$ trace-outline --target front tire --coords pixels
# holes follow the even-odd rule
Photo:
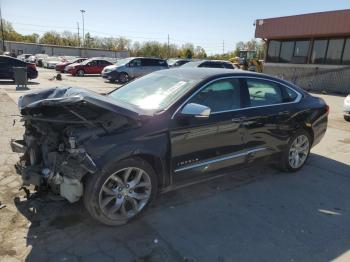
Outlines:
[[[288,144],[287,148],[282,152],[280,166],[283,171],[295,172],[302,168],[305,163],[306,163],[310,153],[311,145],[311,138],[309,133],[305,130],[300,130],[294,135]]]
[[[123,72],[124,73],[120,73],[118,80],[119,83],[124,84],[128,82],[129,80],[129,76],[128,74]]]
[[[344,115],[344,120],[350,122],[350,116],[346,115]]]
[[[77,76],[82,77],[83,77],[85,73],[84,70],[78,70],[77,72]]]
[[[101,174],[90,175],[85,184],[84,201],[84,205],[93,218],[106,225],[116,226],[125,224],[142,213],[157,194],[158,188],[157,177],[155,172],[151,166],[147,162],[140,158],[130,158],[121,161],[113,165]]]

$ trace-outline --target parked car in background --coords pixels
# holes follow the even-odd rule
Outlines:
[[[69,66],[67,66],[68,73],[69,73],[74,76],[83,76],[86,74],[101,74],[103,68],[112,64],[113,63],[104,59],[96,58],[92,58],[84,61],[80,63],[76,63]]]
[[[66,66],[77,63],[80,63],[88,59],[86,58],[76,58],[56,64],[55,70],[59,72],[64,73],[65,71]]]
[[[82,197],[87,210],[96,220],[108,225],[122,225],[143,212],[159,191],[165,191],[231,173],[233,166],[254,166],[256,160],[278,164],[281,169],[291,172],[299,170],[307,161],[311,148],[320,142],[326,131],[329,108],[323,99],[311,96],[303,90],[290,83],[270,76],[238,70],[218,69],[199,69],[180,68],[168,70],[161,70],[135,80],[106,95],[101,95],[92,91],[74,88],[55,88],[37,91],[22,96],[18,102],[25,128],[24,140],[11,141],[14,152],[23,153],[18,169],[25,185],[34,184],[39,190],[50,190],[75,203]]]
[[[46,68],[50,69],[54,69],[57,64],[61,62],[62,62],[62,58],[54,56],[50,56],[43,59],[43,67]]]
[[[49,56],[46,54],[37,54],[35,55],[36,59],[36,65],[40,67],[44,66],[43,65],[43,60]]]
[[[190,68],[202,67],[209,68],[215,68],[232,69],[236,69],[236,67],[231,62],[223,60],[198,60],[200,61],[195,61],[189,62],[181,66],[181,67]]]
[[[22,55],[18,55],[17,58],[18,59],[22,61],[26,61],[26,59],[27,59],[31,56],[33,55],[31,54],[20,54]]]
[[[172,58],[174,59],[167,59],[167,64],[168,62],[169,67],[178,67],[189,62],[191,62],[191,60],[189,59],[176,59]]]
[[[36,57],[33,55],[29,56],[25,61],[27,62],[36,64]]]
[[[346,121],[350,121],[350,93],[344,100],[343,110],[344,114],[344,118]]]
[[[160,70],[169,68],[167,62],[163,59],[154,58],[138,57],[132,57],[130,58],[122,59],[116,62],[114,65],[108,66],[103,70],[101,74],[103,78],[107,79],[112,82],[117,81],[121,83],[125,83],[132,79],[143,76],[152,72]]]
[[[38,72],[36,68],[36,65],[32,63],[25,62],[16,58],[0,55],[0,79],[14,79],[14,67],[26,67],[27,69],[27,77],[30,79],[34,79],[38,76]]]

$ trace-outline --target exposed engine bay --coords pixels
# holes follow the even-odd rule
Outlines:
[[[134,120],[124,115],[118,113],[118,108],[109,102],[104,96],[73,88],[55,88],[24,96],[19,99],[19,104],[25,129],[23,140],[11,140],[12,151],[23,154],[17,165],[17,171],[22,176],[23,186],[34,185],[36,190],[48,190],[63,197],[72,203],[78,201],[83,194],[83,178],[88,175],[94,175],[98,172],[98,168],[84,146],[89,140],[114,133],[136,124]]]

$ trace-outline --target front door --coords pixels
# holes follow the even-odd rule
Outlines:
[[[218,80],[206,86],[186,103],[195,103],[209,107],[211,111],[209,118],[205,119],[192,116],[185,116],[181,114],[181,108],[172,120],[170,133],[171,147],[171,162],[174,182],[194,179],[198,176],[204,177],[208,174],[223,168],[236,164],[244,163],[245,159],[244,152],[244,135],[241,123],[241,115],[239,110],[242,106],[241,89],[241,83],[239,79],[235,78]]]
[[[141,63],[141,59],[135,59],[129,62],[130,71],[129,69],[129,76],[132,78],[136,78],[143,75],[143,71],[142,73],[143,68]]]

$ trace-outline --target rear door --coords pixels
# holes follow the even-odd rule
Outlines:
[[[239,110],[242,106],[241,93],[241,81],[237,78],[230,78],[215,81],[205,86],[195,95],[185,103],[171,121],[170,135],[171,143],[171,162],[174,182],[180,182],[194,179],[199,176],[204,177],[220,169],[236,164],[242,164],[245,160],[244,154],[240,154],[244,151],[243,131],[241,123],[241,115]],[[211,109],[211,115],[206,119],[180,115],[182,108],[189,103],[195,103],[207,106]]]
[[[245,78],[244,82],[247,89],[248,103],[247,108],[241,112],[245,116],[243,125],[246,131],[246,145],[248,149],[262,148],[263,150],[259,151],[259,153],[250,157],[254,158],[269,155],[274,153],[280,151],[283,146],[288,143],[291,132],[295,129],[295,124],[292,117],[298,110],[295,104],[300,95],[293,90],[277,82],[268,79],[250,78]]]
[[[142,71],[142,75],[144,75],[148,74],[152,72],[160,69],[156,59],[146,58],[142,59],[141,58]]]

